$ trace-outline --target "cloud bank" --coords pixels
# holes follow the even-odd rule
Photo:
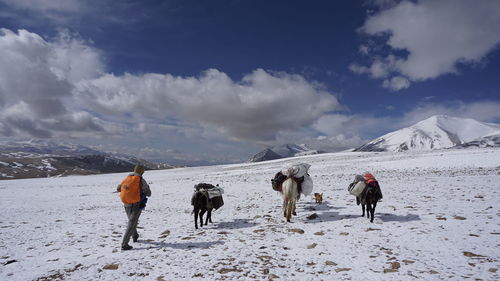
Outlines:
[[[5,135],[26,135],[36,137],[50,137],[55,133],[79,133],[83,132],[116,133],[120,127],[137,124],[141,122],[185,126],[185,121],[235,140],[267,141],[273,140],[278,132],[295,130],[309,126],[322,115],[340,108],[337,99],[320,84],[306,79],[302,76],[280,72],[271,72],[258,69],[246,75],[239,81],[233,81],[227,74],[215,69],[209,69],[197,77],[181,77],[168,74],[157,74],[149,73],[140,75],[126,74],[119,76],[105,72],[102,55],[93,47],[69,32],[62,32],[58,37],[48,41],[36,34],[25,30],[13,31],[2,29],[0,35],[0,105],[3,109],[0,117],[1,133]]]
[[[389,55],[385,55],[381,52],[382,48],[369,48],[367,44],[360,47],[361,52],[368,55],[371,61],[368,66],[355,63],[351,64],[350,70],[359,74],[367,74],[376,79],[383,79],[383,87],[397,91],[410,87],[410,82],[417,82],[435,78],[447,74],[459,74],[459,65],[475,64],[482,62],[489,53],[500,44],[500,33],[497,29],[500,25],[500,1],[492,0],[477,1],[473,0],[421,0],[419,1],[402,1],[396,4],[382,6],[379,11],[369,17],[359,31],[371,40],[382,41],[391,51]]]

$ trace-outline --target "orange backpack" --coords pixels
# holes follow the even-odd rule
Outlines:
[[[140,201],[140,185],[141,177],[139,176],[128,176],[122,181],[121,186],[120,197],[122,202],[125,204],[131,204],[136,203]]]

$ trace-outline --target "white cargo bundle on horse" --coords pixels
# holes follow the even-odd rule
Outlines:
[[[305,174],[304,176],[304,180],[301,187],[302,187],[302,193],[307,196],[311,194],[313,190],[313,183],[312,178],[308,175],[310,174]]]
[[[311,194],[313,190],[313,183],[312,179],[308,173],[308,171],[311,166],[310,164],[304,163],[300,163],[294,165],[290,167],[284,167],[281,172],[286,176],[290,176],[289,174],[289,170],[292,171],[292,176],[296,178],[299,178],[304,177],[304,180],[301,185],[301,193],[307,196]]]
[[[302,177],[307,174],[308,171],[311,166],[311,165],[304,163],[301,163],[290,166],[292,167],[288,166],[284,167],[281,172],[286,176],[290,176],[289,173],[288,175],[290,167],[293,171],[292,177],[293,176],[297,178],[298,178]]]
[[[356,175],[353,183],[350,184],[348,188],[349,193],[355,196],[359,196],[362,193],[366,186],[364,179],[364,177],[360,175]]]

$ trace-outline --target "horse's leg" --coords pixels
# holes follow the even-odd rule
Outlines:
[[[372,204],[368,199],[366,203],[367,213],[367,218],[370,219],[370,215],[372,214]]]
[[[209,209],[207,212],[207,216],[206,218],[205,225],[208,225],[208,222],[212,223],[211,216],[212,209]]]
[[[361,203],[362,211],[362,217],[364,217],[365,213],[365,204],[363,203]]]
[[[196,208],[194,210],[194,216],[195,228],[198,229],[198,225],[197,222],[198,218],[199,210],[200,209]]]
[[[291,217],[293,205],[293,200],[288,200],[287,205],[286,212],[286,216],[287,222],[291,222]]]
[[[201,209],[201,211],[199,215],[200,223],[200,227],[203,227],[203,216],[206,211],[206,209]]]
[[[297,215],[296,212],[296,200],[293,200],[292,203],[292,215],[296,216]]]
[[[285,199],[283,203],[283,209],[284,217],[287,217],[287,212],[288,200]]]
[[[374,218],[374,214],[377,203],[376,201],[372,203],[374,204],[373,205],[371,209],[371,222],[373,223]]]

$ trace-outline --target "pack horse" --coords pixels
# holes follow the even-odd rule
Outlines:
[[[275,176],[271,181],[273,190],[280,192],[283,200],[283,214],[287,221],[290,222],[291,216],[296,214],[296,203],[300,197],[300,192],[307,196],[312,192],[313,186],[312,180],[308,172],[310,165],[305,163],[299,163],[287,168],[283,169],[275,175]]]

